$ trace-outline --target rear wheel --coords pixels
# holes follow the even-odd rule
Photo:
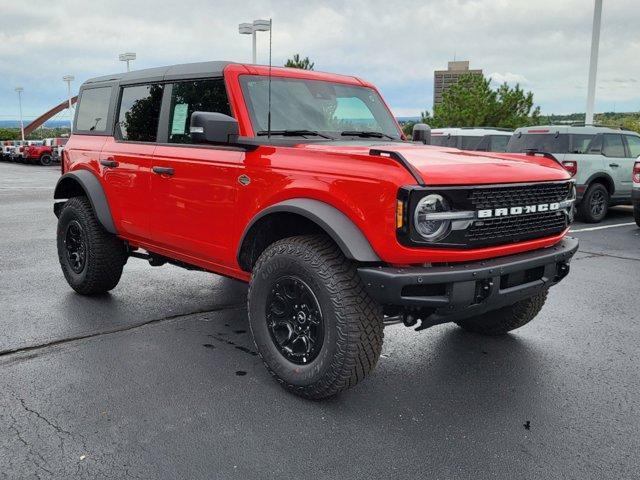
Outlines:
[[[640,202],[638,202],[634,204],[634,218],[636,223],[640,228]]]
[[[529,298],[519,301],[512,305],[496,310],[455,322],[466,331],[488,335],[503,335],[528,323],[536,317],[544,305],[546,300],[548,291],[544,292]]]
[[[286,388],[296,394],[311,399],[319,399],[334,395],[358,383],[374,368],[381,352],[383,337],[382,309],[366,292],[353,262],[345,258],[341,251],[328,237],[319,234],[288,238],[274,243],[263,252],[253,270],[248,297],[249,321],[256,347],[270,373]]]
[[[579,218],[583,221],[589,223],[598,223],[604,219],[607,213],[609,202],[609,195],[608,191],[604,185],[600,183],[593,183],[588,188],[578,207]]]
[[[40,155],[39,161],[40,165],[45,166],[49,166],[52,164],[53,160],[51,155],[45,154],[41,156]]]
[[[77,292],[84,295],[104,293],[114,288],[119,282],[127,257],[127,253],[124,242],[105,230],[96,218],[89,200],[85,197],[73,197],[66,202],[60,214],[57,232],[57,244],[59,260],[65,277],[70,286]]]

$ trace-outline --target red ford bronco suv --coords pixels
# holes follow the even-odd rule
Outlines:
[[[381,351],[385,321],[399,319],[419,330],[448,321],[482,334],[503,334],[530,322],[544,305],[548,289],[565,277],[579,242],[567,236],[576,189],[568,173],[552,156],[468,152],[405,141],[400,128],[374,86],[358,78],[300,70],[220,62],[207,62],[115,74],[89,80],[82,85],[72,135],[63,154],[62,175],[55,189],[58,251],[63,273],[74,291],[86,295],[108,292],[117,285],[128,257],[146,258],[154,267],[166,263],[208,271],[249,282],[248,304],[249,322],[255,345],[270,372],[286,388],[309,399],[328,397],[356,384],[374,368]],[[416,138],[429,130],[416,131]]]

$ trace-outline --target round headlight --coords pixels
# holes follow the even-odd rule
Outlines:
[[[437,194],[430,194],[421,199],[417,205],[414,214],[414,225],[417,232],[426,240],[430,242],[434,242],[445,236],[448,232],[450,225],[450,220],[446,220],[434,219],[431,214],[440,213],[449,211],[449,207],[445,199],[441,196]]]

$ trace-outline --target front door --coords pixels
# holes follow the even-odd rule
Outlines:
[[[189,132],[190,115],[195,111],[217,112],[231,115],[223,78],[178,82],[166,88],[172,88],[169,109],[167,131],[160,134],[163,139],[156,149],[152,164],[151,184],[153,209],[151,219],[155,240],[158,245],[185,256],[220,265],[228,265],[235,256],[232,241],[232,234],[235,223],[239,171],[244,159],[244,152],[238,149],[191,144]]]

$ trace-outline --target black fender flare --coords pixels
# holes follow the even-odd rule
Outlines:
[[[581,201],[584,194],[589,187],[593,182],[601,179],[608,183],[607,189],[611,188],[611,196],[615,195],[615,182],[611,176],[607,172],[603,171],[597,171],[588,177],[586,181],[576,186],[577,188],[577,199],[578,203]]]
[[[97,177],[91,172],[87,170],[77,170],[65,174],[61,176],[56,185],[54,192],[54,199],[67,199],[78,194],[78,187],[82,190],[90,202],[98,220],[107,231],[113,234],[117,234],[106,196],[103,188]]]
[[[336,208],[324,202],[306,198],[296,198],[279,202],[264,209],[254,216],[245,229],[238,244],[237,255],[239,263],[242,249],[247,236],[253,226],[261,219],[273,213],[293,213],[303,216],[315,223],[331,237],[347,258],[362,262],[382,262],[375,252],[367,239],[360,229],[342,212]]]

